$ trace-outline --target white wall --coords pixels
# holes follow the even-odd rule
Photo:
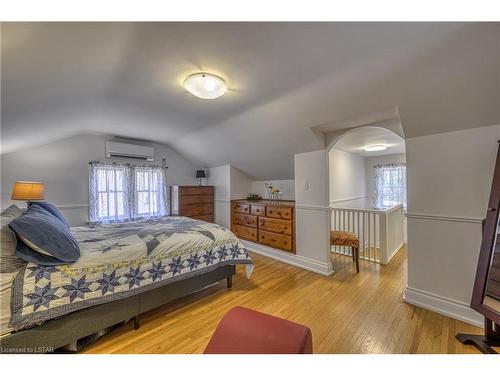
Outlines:
[[[481,219],[485,217],[500,133],[500,125],[407,139],[406,143],[408,176],[408,284],[405,294],[405,301],[431,309],[462,320],[481,325],[482,321],[481,316],[469,308],[481,240]]]
[[[330,209],[328,202],[328,152],[323,150],[305,153],[296,154],[294,158],[295,174],[294,186],[295,196],[296,242],[296,254],[291,254],[286,252],[274,250],[268,247],[255,244],[251,242],[245,241],[245,245],[251,250],[282,261],[325,275],[330,275],[333,271],[330,257],[329,244]]]
[[[46,199],[54,203],[68,219],[72,225],[84,225],[88,220],[88,161],[93,160],[108,160],[105,156],[105,142],[109,137],[97,135],[79,135],[73,137],[21,151],[1,155],[1,204],[3,208],[11,204],[10,197],[13,184],[17,180],[24,180],[41,181],[45,183]],[[167,145],[159,144],[153,144],[155,151],[155,164],[161,164],[162,157],[166,159],[168,168],[167,173],[167,181],[169,185],[186,184],[194,184],[196,167]],[[21,206],[25,202],[14,202]],[[124,159],[129,163],[134,161]]]
[[[231,166],[230,169],[230,199],[242,199],[247,197],[251,190],[252,181],[245,174],[235,167]]]
[[[242,172],[238,169],[230,165],[222,165],[224,166],[213,167],[208,169],[208,175],[207,184],[215,186],[215,223],[230,229],[230,201],[233,199],[237,199],[246,198],[251,189],[251,180]]]
[[[361,198],[366,196],[365,160],[363,156],[338,150],[332,149],[329,153],[329,170],[330,180],[329,184],[330,204],[339,201]]]
[[[372,197],[374,196],[375,188],[375,181],[376,175],[374,166],[379,165],[389,164],[396,163],[406,163],[406,158],[405,154],[392,154],[390,155],[386,155],[370,157],[365,157],[366,179],[366,195]]]
[[[332,267],[329,250],[330,211],[328,201],[328,152],[324,150],[298,154],[295,155],[295,182],[296,212],[296,253],[299,257],[311,260],[316,263],[315,271],[325,274],[330,274],[332,271]]]
[[[215,208],[215,222],[218,224],[227,228],[230,226],[230,169],[231,169],[230,165],[226,165],[222,166],[214,167],[208,169],[208,175],[207,184],[215,187],[215,200],[214,204]]]
[[[283,192],[283,196],[282,199],[289,200],[295,200],[295,180],[291,179],[289,180],[278,180],[256,181],[252,181],[251,186],[251,193],[258,194],[265,199],[269,198],[268,197],[267,192],[265,185],[266,183],[270,183],[274,186],[280,189],[281,192]]]

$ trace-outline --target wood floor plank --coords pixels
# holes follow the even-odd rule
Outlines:
[[[232,290],[226,290],[224,281],[205,290],[144,314],[141,318],[141,329],[133,330],[131,322],[101,339],[86,350],[85,353],[202,353],[218,323],[224,314],[233,306],[243,306],[304,324],[312,328],[314,353],[479,353],[474,348],[463,345],[453,338],[458,332],[481,334],[481,329],[427,310],[404,303],[402,297],[406,282],[406,248],[402,248],[389,265],[384,266],[360,260],[360,273],[356,275],[351,257],[339,255],[333,255],[335,273],[329,278],[255,254],[251,254],[256,266],[251,279],[246,279],[242,268],[238,267]]]

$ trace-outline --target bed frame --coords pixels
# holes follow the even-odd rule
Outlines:
[[[39,326],[13,333],[0,338],[0,353],[44,353],[51,352],[75,341],[93,334],[99,331],[130,320],[134,319],[134,329],[139,329],[140,325],[139,318],[141,314],[173,301],[191,294],[226,278],[228,288],[232,288],[232,277],[235,273],[235,265],[224,265],[212,271],[179,281],[126,298],[83,309],[51,320]]]

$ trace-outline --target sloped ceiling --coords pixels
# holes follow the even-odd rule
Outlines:
[[[259,179],[293,178],[293,154],[324,148],[325,142],[313,129],[338,130],[354,119],[389,108],[397,108],[406,137],[411,137],[500,123],[500,23],[124,23],[3,23],[1,30],[1,54],[2,154],[84,132],[98,132],[167,143],[200,166],[212,166],[230,163],[250,176]],[[181,83],[186,76],[197,71],[209,71],[226,78],[231,91],[219,100],[206,101],[192,97],[183,90]]]

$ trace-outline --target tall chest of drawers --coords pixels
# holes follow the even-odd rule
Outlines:
[[[171,215],[176,216],[184,216],[209,222],[214,222],[214,186],[171,186]]]
[[[295,213],[293,201],[275,201],[261,200],[257,201],[241,200],[233,200],[231,203],[231,229],[237,237],[254,242],[280,250],[295,253]]]

